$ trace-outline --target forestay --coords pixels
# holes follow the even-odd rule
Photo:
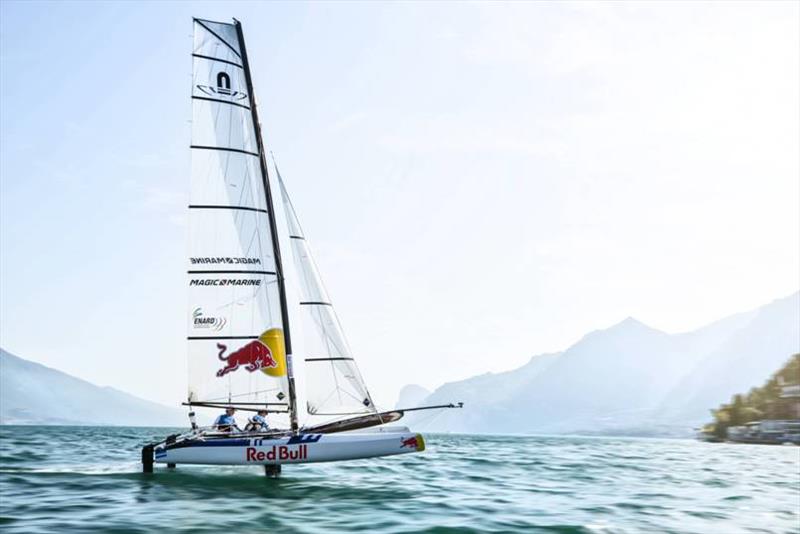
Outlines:
[[[276,262],[266,194],[266,178],[261,168],[259,143],[255,131],[242,50],[235,25],[195,19],[193,48],[191,193],[189,209],[189,250],[187,263],[189,296],[188,310],[189,402],[221,403],[288,402],[287,366]]]
[[[359,371],[343,333],[337,315],[323,284],[298,218],[276,164],[275,169],[281,193],[289,234],[293,259],[300,289],[299,313],[301,317],[305,351],[304,355],[306,384],[307,410],[310,415],[327,416],[376,413],[376,409]]]

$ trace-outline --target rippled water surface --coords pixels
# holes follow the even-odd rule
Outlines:
[[[0,530],[4,532],[221,532],[281,531],[294,532],[386,531],[391,532],[523,531],[532,532],[682,532],[731,534],[739,532],[800,533],[800,447],[712,444],[683,441],[605,438],[428,435],[428,450],[421,454],[340,463],[285,466],[281,479],[266,479],[259,467],[180,466],[173,472],[158,467],[153,475],[140,473],[140,445],[167,434],[166,429],[77,427],[0,427]]]

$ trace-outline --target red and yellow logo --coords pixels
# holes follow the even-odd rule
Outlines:
[[[249,342],[225,356],[227,346],[220,343],[216,344],[219,351],[218,358],[226,365],[216,373],[217,377],[221,377],[242,367],[249,372],[260,370],[269,376],[280,377],[286,375],[286,358],[285,345],[282,330],[277,328],[266,330],[258,339]]]

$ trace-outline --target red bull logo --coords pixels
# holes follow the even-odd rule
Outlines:
[[[401,439],[401,448],[409,447],[412,448],[418,448],[418,441],[417,436],[416,436],[409,438],[405,439]]]
[[[216,373],[216,377],[222,377],[228,373],[235,371],[241,367],[252,373],[263,368],[278,368],[278,363],[272,354],[270,348],[259,340],[253,340],[226,356],[224,356],[228,346],[218,343],[217,347],[220,351],[218,356],[220,360],[225,362],[225,366]]]
[[[277,446],[273,445],[269,450],[260,450],[255,447],[247,447],[246,452],[246,462],[253,462],[295,461],[308,459],[308,445],[304,444],[295,447],[291,447],[284,445]]]

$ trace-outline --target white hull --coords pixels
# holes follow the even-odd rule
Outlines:
[[[155,462],[174,464],[251,465],[274,465],[349,460],[393,455],[423,451],[425,447],[422,435],[409,432],[377,432],[373,433],[304,434],[277,438],[230,437],[226,438],[201,438],[186,440],[170,445],[161,444],[154,449]]]

